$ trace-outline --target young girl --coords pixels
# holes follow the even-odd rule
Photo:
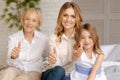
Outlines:
[[[81,27],[75,35],[75,42],[74,49],[75,51],[72,57],[72,60],[75,61],[75,70],[72,71],[70,75],[70,78],[66,77],[65,76],[64,80],[106,80],[106,77],[103,70],[101,65],[104,57],[102,50],[100,49],[99,38],[95,27],[92,25],[88,23],[84,24],[82,28]]]

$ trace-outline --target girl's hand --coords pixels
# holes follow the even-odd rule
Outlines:
[[[74,51],[74,53],[72,57],[72,60],[75,61],[81,56],[83,50],[80,46],[78,49]]]
[[[51,64],[55,64],[56,62],[57,55],[55,46],[53,49],[53,54],[50,54],[48,58],[48,62]]]
[[[83,45],[81,41],[80,44],[80,45],[76,51],[75,49],[73,56],[72,55],[72,60],[75,61],[80,57],[83,51]]]
[[[14,47],[12,50],[11,54],[11,58],[14,59],[18,58],[20,51],[21,47],[21,43],[19,42],[17,47]]]

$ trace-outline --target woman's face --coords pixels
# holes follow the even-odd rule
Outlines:
[[[84,49],[88,50],[88,49],[92,50],[94,46],[94,43],[91,35],[87,30],[83,29],[81,35],[80,39],[80,43],[81,43]]]
[[[39,28],[39,23],[38,16],[36,12],[27,12],[24,18],[23,27],[24,25],[24,31],[29,32],[34,32],[34,31],[38,26]]]
[[[75,25],[75,18],[76,20],[75,15],[73,8],[68,8],[68,10],[67,8],[63,14],[62,20],[62,24],[65,30],[68,29],[73,29]]]

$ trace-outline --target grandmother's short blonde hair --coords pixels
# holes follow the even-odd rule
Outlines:
[[[22,15],[21,20],[22,25],[23,25],[25,16],[26,16],[27,12],[36,12],[38,16],[38,22],[39,26],[36,27],[40,27],[42,23],[42,18],[41,14],[39,10],[35,8],[29,8],[25,10]]]

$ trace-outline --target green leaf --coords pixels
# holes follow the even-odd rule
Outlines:
[[[6,5],[8,6],[12,3],[17,3],[18,0],[6,0]]]
[[[30,2],[29,5],[29,7],[35,7],[35,6],[34,2]]]
[[[18,27],[18,30],[22,30],[23,28],[24,27],[20,24]]]
[[[6,18],[5,21],[7,24],[10,20],[10,18]]]
[[[4,12],[8,12],[8,8],[4,8],[3,10]]]
[[[0,19],[4,19],[5,17],[4,13],[3,15],[0,16]]]

